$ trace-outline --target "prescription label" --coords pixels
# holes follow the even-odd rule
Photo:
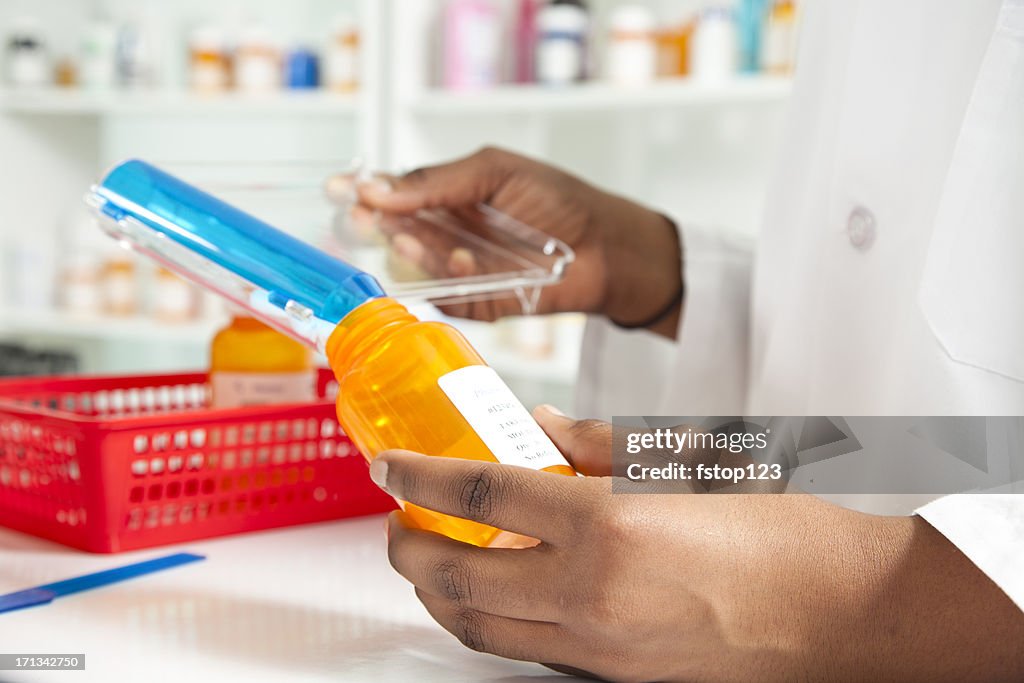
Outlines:
[[[307,403],[316,400],[316,375],[314,370],[290,373],[267,373],[215,372],[209,375],[214,408],[231,408],[290,403]]]
[[[437,379],[439,386],[498,460],[503,464],[539,469],[569,464],[526,409],[492,368],[485,366],[469,366],[449,373]]]

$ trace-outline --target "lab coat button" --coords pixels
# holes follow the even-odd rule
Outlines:
[[[876,229],[876,223],[874,215],[869,211],[862,207],[857,207],[851,213],[847,225],[847,233],[851,244],[858,249],[864,251],[870,248],[874,241]]]

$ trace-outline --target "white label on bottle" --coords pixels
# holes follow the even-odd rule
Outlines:
[[[135,313],[137,302],[136,294],[137,290],[137,282],[132,274],[115,274],[107,275],[105,282],[105,303],[111,312],[122,315]]]
[[[275,59],[269,56],[248,55],[236,57],[236,78],[235,87],[243,91],[266,91],[275,89],[279,87],[280,75],[278,65]]]
[[[542,39],[538,47],[537,65],[538,79],[542,83],[552,85],[562,85],[572,83],[581,77],[583,69],[583,46],[581,41],[571,38],[549,37]]]
[[[343,46],[331,47],[327,54],[325,69],[326,75],[325,81],[329,87],[346,89],[353,87],[358,83],[359,73],[358,51],[354,48]]]
[[[437,379],[440,387],[500,463],[538,469],[569,464],[526,409],[492,368],[485,366],[469,366],[451,372]]]
[[[229,408],[264,405],[311,402],[316,399],[315,371],[303,371],[287,373],[212,372],[210,378],[214,408]]]

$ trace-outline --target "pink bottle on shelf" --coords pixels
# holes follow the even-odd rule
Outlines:
[[[533,83],[536,79],[535,58],[538,32],[537,27],[537,17],[540,7],[540,0],[519,0],[518,14],[515,29],[515,80],[519,83]]]
[[[471,90],[488,88],[497,84],[500,80],[502,31],[500,10],[492,0],[449,0],[445,8],[443,24],[443,84],[445,88],[455,90]]]

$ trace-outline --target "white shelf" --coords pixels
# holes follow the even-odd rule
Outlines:
[[[0,309],[0,338],[34,336],[70,340],[95,340],[105,342],[141,342],[171,344],[200,347],[208,346],[214,334],[227,323],[227,319],[215,319],[181,323],[168,323],[142,316],[126,317],[74,314],[62,310],[30,311],[11,309]],[[571,385],[575,382],[578,362],[577,338],[582,332],[573,330],[568,352],[541,359],[532,359],[496,345],[495,340],[488,335],[473,334],[473,341],[490,364],[503,375],[524,380],[556,384]]]
[[[262,94],[235,93],[205,94],[182,90],[92,91],[73,89],[47,88],[34,90],[16,90],[8,89],[0,91],[0,111],[15,114],[80,115],[139,114],[206,114],[219,113],[235,115],[296,114],[353,115],[357,112],[360,98],[357,94],[344,94],[321,90],[299,91],[284,90]]]
[[[146,341],[206,346],[218,330],[224,326],[227,320],[213,319],[179,323],[167,323],[148,317],[119,317],[96,315],[81,315],[59,310],[45,311],[29,311],[14,309],[0,309],[0,336],[38,336],[71,339],[93,339],[105,341]]]
[[[414,113],[431,116],[486,113],[564,113],[629,110],[691,106],[714,106],[781,102],[790,94],[791,79],[779,77],[752,76],[739,78],[725,83],[702,83],[687,79],[660,80],[648,85],[633,87],[596,82],[561,88],[532,85],[506,85],[491,89],[471,92],[430,90],[411,102],[410,107]]]

